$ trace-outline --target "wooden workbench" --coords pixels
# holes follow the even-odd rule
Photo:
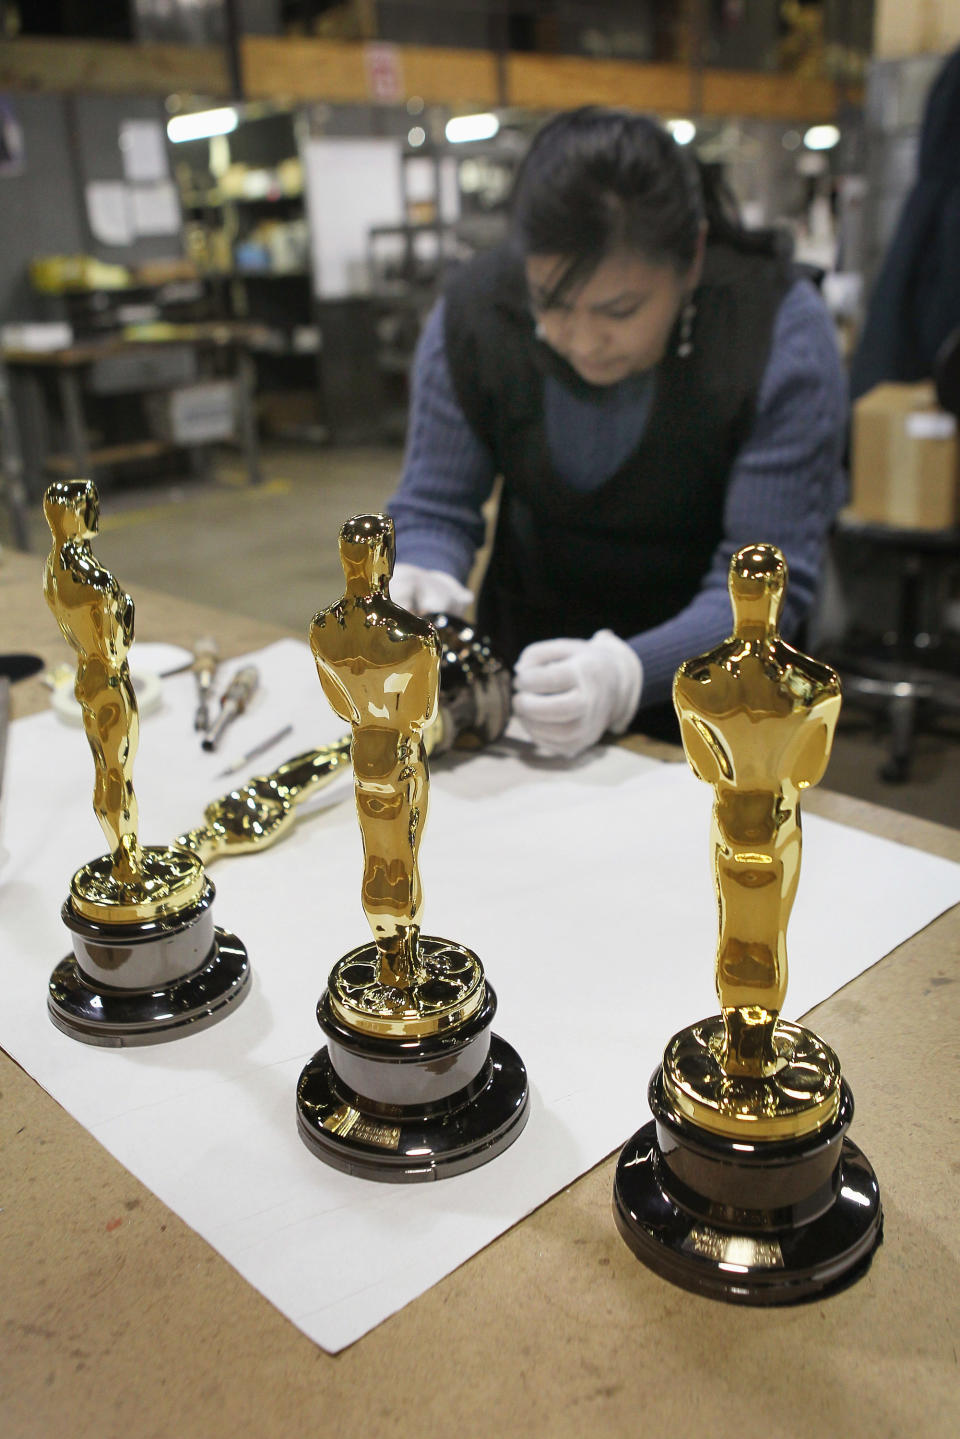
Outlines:
[[[456,1436],[709,1435],[711,1439],[956,1435],[960,1410],[960,1226],[956,1217],[960,1161],[960,905],[812,1012],[808,1020],[838,1051],[858,1104],[852,1134],[878,1171],[885,1210],[885,1240],[862,1282],[827,1300],[778,1311],[727,1306],[674,1289],[641,1266],[619,1238],[611,1216],[612,1159],[608,1159],[351,1348],[334,1358],[317,1349],[8,1059],[0,1053],[0,1431],[8,1438],[218,1439],[222,1436]],[[260,646],[279,634],[271,627],[138,590],[138,635],[189,644],[204,630],[216,634],[225,655]],[[0,556],[0,651],[30,648],[52,660],[65,656],[40,594],[39,560]],[[960,833],[818,790],[809,797],[808,809],[960,861]],[[15,687],[15,714],[26,714],[46,703],[46,690],[30,680]],[[637,1126],[647,1118],[643,1083],[636,1092]]]
[[[82,476],[93,477],[96,467],[154,458],[172,448],[190,448],[151,438],[123,444],[91,449],[85,416],[83,374],[100,361],[125,358],[132,359],[180,344],[212,351],[229,351],[235,356],[236,410],[236,434],[243,451],[245,468],[251,483],[262,482],[255,402],[256,377],[252,351],[270,342],[270,328],[257,323],[203,322],[191,324],[165,324],[147,328],[144,336],[117,334],[73,343],[60,349],[35,351],[8,347],[0,348],[0,363],[30,385],[29,409],[44,416],[44,449],[49,429],[44,398],[35,383],[38,375],[46,372],[56,381],[67,450],[59,455],[44,455],[44,467],[65,477]],[[26,487],[39,497],[39,480]]]

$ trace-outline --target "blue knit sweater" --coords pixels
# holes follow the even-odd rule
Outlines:
[[[731,553],[749,541],[777,543],[787,558],[790,576],[783,630],[790,634],[810,608],[819,574],[824,538],[845,495],[841,458],[847,411],[846,382],[831,321],[816,290],[806,281],[796,281],[785,296],[776,318],[768,363],[762,379],[752,432],[736,458],[726,493],[723,538],[692,602],[667,622],[628,639],[644,664],[642,707],[668,699],[674,672],[683,660],[713,647],[732,631],[727,576]],[[497,474],[493,458],[466,421],[454,392],[444,346],[444,304],[441,300],[427,321],[415,358],[410,428],[403,477],[388,507],[396,523],[398,560],[446,572],[464,582],[485,532],[481,508],[491,492]],[[553,377],[544,378],[545,421],[551,456],[558,475],[568,485],[588,493],[614,474],[643,437],[653,392],[653,376],[635,376],[611,388],[599,399],[580,399]]]

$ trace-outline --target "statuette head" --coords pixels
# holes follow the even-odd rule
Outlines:
[[[346,522],[341,530],[339,540],[341,561],[348,587],[357,586],[365,587],[368,592],[383,588],[393,572],[395,553],[394,525],[392,519],[382,514],[369,514],[354,517]]]
[[[778,630],[787,581],[787,566],[783,555],[775,546],[767,544],[752,544],[743,547],[732,556],[728,580],[736,634],[743,634],[746,630],[761,629],[766,633]]]
[[[92,538],[99,530],[99,500],[97,491],[92,481],[85,479],[55,482],[46,489],[43,504],[44,514],[56,539]]]

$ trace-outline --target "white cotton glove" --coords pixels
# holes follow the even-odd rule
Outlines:
[[[522,651],[514,671],[515,689],[512,712],[520,719],[532,740],[545,751],[571,759],[598,741],[605,732],[624,733],[638,708],[643,682],[643,664],[633,649],[609,630],[600,630],[589,640],[561,638],[533,643]]]
[[[422,615],[438,612],[446,612],[462,618],[474,600],[474,594],[450,575],[442,571],[425,569],[418,566],[401,562],[395,565],[389,587],[391,600],[401,607]]]

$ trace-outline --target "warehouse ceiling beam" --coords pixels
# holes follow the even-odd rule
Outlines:
[[[842,93],[830,80],[785,74],[756,72],[749,73],[704,69],[701,73],[702,113],[709,116],[751,118],[797,122],[836,118]],[[845,106],[862,102],[862,94],[848,87],[842,97]]]
[[[425,102],[456,108],[509,106],[544,111],[590,103],[622,105],[664,113],[734,116],[800,122],[828,121],[836,116],[841,93],[830,81],[783,74],[694,69],[680,65],[655,65],[572,56],[511,53],[500,57],[490,51],[409,46],[369,47],[363,43],[319,39],[247,36],[240,43],[245,94],[249,99],[294,102],[366,103],[387,97],[376,88],[371,62],[376,51],[382,68],[384,50],[392,57],[397,101],[419,95]],[[178,90],[215,99],[231,95],[231,78],[223,49],[23,38],[0,45],[0,90],[36,90],[165,95]],[[848,90],[842,97],[847,105],[860,99]]]
[[[371,57],[388,53],[395,58],[396,80],[401,101],[416,94],[429,104],[492,106],[500,103],[496,56],[490,51],[434,47],[366,45],[362,43],[303,38],[293,41],[284,38],[249,36],[243,42],[245,77],[250,98],[282,98],[307,101],[370,102],[376,95],[371,70]]]
[[[192,47],[172,45],[143,45],[120,41],[90,41],[24,37],[0,43],[0,90],[55,91],[114,94],[166,94],[182,91],[216,97],[228,97],[230,86],[224,51],[219,47]]]
[[[507,88],[511,105],[521,108],[548,110],[591,104],[601,104],[646,110],[687,113],[691,109],[692,71],[686,66],[644,64],[612,60],[596,61],[575,56],[514,54],[509,57],[507,69]]]

